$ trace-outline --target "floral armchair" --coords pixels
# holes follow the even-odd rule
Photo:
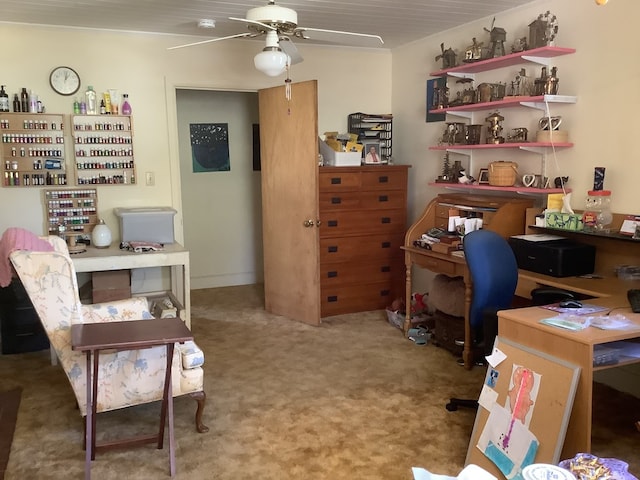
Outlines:
[[[153,321],[146,298],[140,297],[100,304],[82,305],[80,301],[75,269],[64,241],[56,236],[43,237],[55,248],[48,252],[16,250],[9,255],[12,264],[33,304],[74,392],[82,416],[86,418],[86,358],[84,353],[71,350],[71,325],[78,323],[110,322],[147,319]],[[97,404],[97,413],[155,401],[162,400],[166,362],[166,349],[163,345],[151,348],[125,351],[102,352],[99,358],[99,384]],[[176,345],[172,366],[173,397],[188,394],[198,402],[195,418],[197,431],[203,433],[209,430],[201,421],[205,400],[203,368],[204,354],[192,341]]]

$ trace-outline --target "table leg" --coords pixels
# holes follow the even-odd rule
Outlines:
[[[169,456],[170,454],[170,473],[172,477],[176,474],[175,455],[175,445],[174,432],[173,409],[172,380],[172,362],[174,350],[174,343],[167,343],[167,363],[166,368],[164,390],[161,411],[160,427],[158,437],[158,449],[163,449],[164,429],[168,416]]]
[[[91,461],[93,452],[92,445],[92,434],[93,430],[92,426],[93,416],[92,409],[93,411],[92,400],[92,378],[91,371],[92,373],[91,351],[87,350],[86,355],[86,372],[87,377],[86,382],[86,410],[85,433],[85,480],[90,480],[91,472]]]
[[[409,254],[405,254],[406,276],[405,299],[405,311],[406,311],[404,324],[403,327],[403,331],[406,337],[408,335],[408,331],[411,326],[411,307],[412,285],[412,280],[411,276],[412,270],[412,264],[410,259],[406,258]]]
[[[93,371],[91,412],[92,410],[91,428],[92,432],[91,439],[91,460],[95,460],[96,446],[96,428],[97,406],[98,379],[99,363],[99,350],[93,351]]]
[[[474,363],[473,354],[473,345],[472,330],[470,322],[470,311],[472,296],[472,284],[470,279],[465,277],[464,281],[465,289],[464,327],[465,331],[463,358],[465,369],[471,369]]]

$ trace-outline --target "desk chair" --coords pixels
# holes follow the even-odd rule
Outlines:
[[[469,320],[473,333],[473,337],[479,344],[484,343],[484,354],[489,354],[493,346],[493,341],[497,333],[497,311],[510,307],[514,296],[518,280],[518,266],[512,250],[507,241],[497,233],[490,230],[477,230],[464,236],[463,243],[465,257],[473,285],[473,292],[469,315]],[[477,400],[451,398],[446,407],[448,411],[455,411],[459,406],[477,408]]]
[[[497,312],[511,307],[518,281],[518,267],[516,259],[510,246],[506,240],[495,232],[488,230],[478,230],[463,236],[463,246],[466,260],[473,284],[473,292],[469,318],[474,337],[485,355],[490,355],[493,348],[493,344],[498,332],[498,319]],[[573,298],[572,293],[557,289],[540,288],[532,291],[534,304],[539,305],[567,298]],[[477,408],[477,400],[451,398],[446,407],[448,411],[455,411],[459,407]]]

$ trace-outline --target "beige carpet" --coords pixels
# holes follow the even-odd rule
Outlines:
[[[248,286],[192,291],[192,329],[206,356],[206,387],[208,398],[204,422],[212,429],[206,434],[197,434],[194,425],[195,402],[188,398],[176,398],[175,409],[178,479],[252,479],[269,480],[412,479],[411,466],[421,466],[441,474],[456,474],[462,469],[475,411],[446,412],[444,406],[450,396],[476,397],[485,374],[480,367],[466,372],[447,351],[431,346],[416,346],[388,324],[383,311],[332,317],[316,328],[264,313],[261,286]],[[82,422],[63,371],[49,364],[47,351],[27,354],[0,356],[0,373],[4,390],[20,386],[23,391],[13,443],[5,480],[83,478]],[[633,460],[631,471],[640,474],[640,461],[637,457],[640,434],[632,427],[639,410],[636,398],[605,391],[603,402],[610,398],[620,400],[595,429],[594,453]],[[93,478],[100,480],[169,478],[168,451],[146,446],[127,451],[113,451],[98,455],[92,466]],[[155,429],[159,410],[156,404],[98,416],[98,435],[111,437]],[[611,415],[626,414],[634,418],[627,423],[622,417],[610,427]]]

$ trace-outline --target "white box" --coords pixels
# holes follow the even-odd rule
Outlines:
[[[143,207],[139,208],[114,208],[115,215],[119,217],[121,238],[122,242],[138,241],[164,243],[162,244],[175,242],[173,217],[178,212],[174,209],[169,207]]]
[[[359,152],[337,152],[330,147],[323,141],[319,139],[319,144],[320,152],[323,156],[325,165],[336,166],[361,166],[362,154]]]

